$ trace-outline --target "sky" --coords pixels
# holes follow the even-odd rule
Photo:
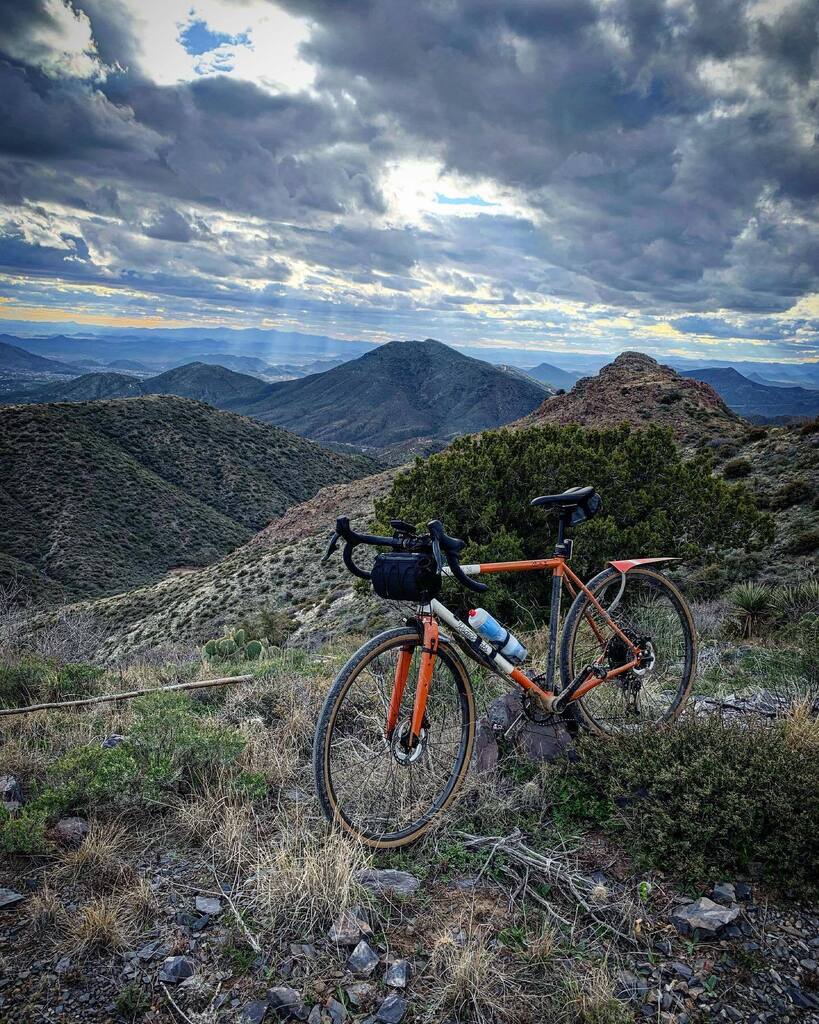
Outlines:
[[[263,326],[372,342],[430,337],[475,350],[614,352],[635,347],[659,357],[798,361],[819,359],[819,8],[813,0],[171,0],[0,0],[0,321],[67,326]]]

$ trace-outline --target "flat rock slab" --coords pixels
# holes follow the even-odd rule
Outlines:
[[[195,907],[198,913],[210,916],[216,916],[222,912],[223,906],[220,899],[214,897],[204,896],[197,896],[195,902]]]
[[[0,907],[4,907],[13,905],[25,899],[25,896],[7,888],[0,888]]]
[[[359,869],[354,876],[356,881],[365,888],[376,893],[395,893],[405,895],[410,895],[418,890],[421,885],[420,879],[408,872],[391,869]]]
[[[672,921],[677,929],[682,934],[688,934],[696,930],[711,934],[715,934],[731,923],[739,916],[740,910],[738,906],[729,908],[715,902],[707,897],[702,897],[692,903],[676,909],[672,915]]]
[[[238,1020],[240,1024],[262,1024],[267,1012],[268,1004],[266,1000],[256,1000],[245,1005],[239,1012]]]
[[[306,1021],[310,1015],[299,993],[294,989],[288,986],[277,986],[268,990],[267,994],[269,1007],[276,1013],[281,1020],[289,1020]]]

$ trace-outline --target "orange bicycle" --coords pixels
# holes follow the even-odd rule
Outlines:
[[[456,797],[470,765],[476,722],[473,690],[462,654],[498,677],[522,688],[524,713],[537,720],[548,714],[572,716],[581,725],[603,736],[674,722],[690,692],[696,663],[695,632],[690,610],[676,586],[652,566],[671,559],[647,558],[613,561],[586,585],[569,567],[573,541],[565,537],[566,528],[582,524],[600,511],[603,503],[592,487],[577,487],[560,494],[538,497],[531,503],[559,512],[556,546],[552,557],[533,560],[462,565],[458,557],[465,543],[446,534],[440,520],[431,521],[422,536],[403,520],[391,520],[392,537],[356,533],[346,518],[339,518],[323,561],[344,541],[343,559],[352,574],[371,581],[378,596],[411,603],[415,609],[404,625],[383,632],[364,644],[344,666],[331,687],[318,722],[314,742],[314,770],[318,799],[329,820],[373,848],[398,848],[417,840]],[[547,670],[529,677],[517,663],[504,656],[505,643],[490,643],[438,600],[443,575],[478,593],[488,588],[473,578],[481,573],[552,572]],[[368,571],[354,561],[354,551],[359,544],[385,548]],[[556,674],[562,591],[564,584],[573,598],[561,636],[559,670]]]

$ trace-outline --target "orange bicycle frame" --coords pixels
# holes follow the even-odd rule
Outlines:
[[[577,700],[594,688],[636,667],[640,661],[640,651],[606,611],[588,587],[569,566],[564,555],[557,555],[551,558],[476,564],[461,567],[469,575],[515,572],[551,572],[553,577],[547,679],[551,682],[554,678],[560,611],[560,598],[564,581],[572,596],[582,591],[607,625],[633,655],[632,660],[606,672],[596,673],[580,684],[570,699]],[[422,627],[422,648],[418,679],[411,719],[411,743],[419,739],[425,716],[428,697],[438,648],[440,619],[470,645],[477,643],[484,645],[483,653],[491,657],[491,664],[496,673],[537,695],[547,711],[551,711],[556,695],[553,690],[541,688],[519,668],[508,662],[436,599],[420,609],[420,623]],[[386,732],[390,737],[397,723],[413,654],[412,647],[400,651],[387,715]],[[626,562],[610,563],[622,573],[636,565],[665,559],[637,559]],[[588,610],[584,613],[592,630],[603,648],[606,640]],[[473,659],[484,664],[477,654],[472,654]],[[602,662],[603,651],[595,664]]]

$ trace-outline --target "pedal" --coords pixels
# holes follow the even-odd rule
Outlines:
[[[595,675],[602,678],[606,671],[598,666],[586,665],[578,674],[566,689],[555,696],[552,706],[552,711],[557,714],[561,713],[569,703],[573,700],[576,693],[591,676]]]

